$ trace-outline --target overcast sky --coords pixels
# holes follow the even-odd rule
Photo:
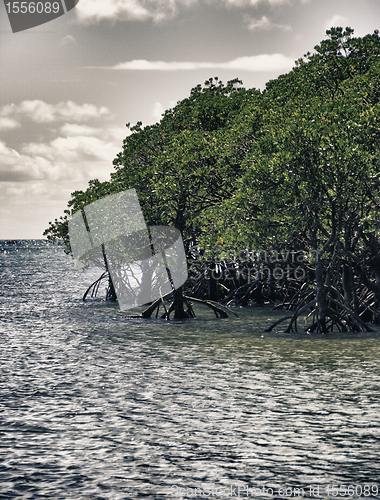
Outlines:
[[[112,169],[112,161],[121,149],[123,139],[127,134],[126,122],[151,124],[159,120],[162,113],[190,94],[193,87],[216,75],[225,82],[238,77],[246,88],[264,88],[266,82],[291,69],[295,60],[310,50],[325,37],[325,31],[332,26],[351,26],[359,37],[380,28],[380,0],[80,0],[77,6],[67,14],[39,27],[12,34],[3,1],[0,10],[0,239],[40,238],[49,221],[61,216],[73,191],[86,188],[89,179],[107,180]]]

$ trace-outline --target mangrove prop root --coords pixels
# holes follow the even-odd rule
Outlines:
[[[278,324],[282,323],[282,322],[292,318],[292,316],[285,316],[278,320],[269,327],[263,331],[266,332],[271,332],[273,328],[275,328]]]
[[[108,273],[106,270],[97,280],[90,285],[83,296],[83,299],[81,300],[85,301],[87,296],[92,289],[91,297],[96,297],[101,281],[107,277]]]
[[[227,318],[228,318],[228,313],[224,310],[226,310],[237,317],[238,317],[238,315],[228,307],[210,300],[203,300],[192,297],[184,296],[184,298],[188,301],[192,301],[205,305],[213,310],[216,315],[216,317]]]

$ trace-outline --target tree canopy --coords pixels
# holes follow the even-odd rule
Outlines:
[[[132,133],[123,142],[122,150],[113,161],[114,170],[108,182],[90,181],[87,190],[74,192],[63,217],[52,222],[44,234],[50,239],[62,239],[69,250],[67,223],[72,214],[87,204],[109,194],[132,188],[136,189],[148,225],[169,225],[181,230],[187,251],[197,244],[211,256],[223,250],[254,248],[318,249],[322,258],[362,262],[365,255],[373,260],[380,248],[377,239],[379,225],[380,185],[380,103],[380,39],[378,30],[362,38],[354,37],[352,28],[339,28],[328,29],[326,39],[298,60],[290,72],[267,83],[265,90],[245,89],[238,78],[225,84],[215,77],[192,89],[190,96],[165,113],[159,123],[144,128],[141,123],[129,128]]]

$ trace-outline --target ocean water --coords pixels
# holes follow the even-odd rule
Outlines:
[[[269,334],[264,332],[267,325],[282,315],[267,308],[238,309],[239,318],[216,319],[211,311],[198,307],[196,320],[174,321],[128,319],[115,304],[106,303],[103,298],[83,303],[82,296],[87,287],[100,273],[77,270],[61,248],[42,241],[1,242],[0,250],[0,499],[76,499],[256,498],[265,499],[292,498],[380,498],[380,333],[312,335],[283,333],[283,325]]]

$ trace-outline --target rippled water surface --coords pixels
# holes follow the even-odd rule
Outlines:
[[[267,325],[279,316],[268,309],[238,310],[239,318],[218,320],[209,312],[199,308],[197,320],[179,322],[149,321],[127,319],[116,306],[102,301],[82,302],[81,298],[94,273],[85,274],[74,268],[71,260],[61,249],[42,242],[0,242],[1,285],[0,297],[0,498],[59,499],[264,498],[380,498],[380,373],[380,333],[319,335],[285,334],[280,330],[263,334]]]

